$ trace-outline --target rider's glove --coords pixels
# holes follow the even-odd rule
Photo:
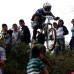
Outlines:
[[[59,20],[61,18],[59,17],[54,17],[54,20]]]

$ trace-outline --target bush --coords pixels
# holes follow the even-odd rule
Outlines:
[[[14,45],[11,49],[7,50],[10,51],[6,53],[7,55],[7,59],[5,67],[5,73],[3,74],[27,74],[26,71],[27,64],[29,60],[30,55],[29,57],[30,53],[31,52],[28,52],[30,49],[31,48],[23,43],[22,43],[16,47]],[[62,55],[60,51],[59,54],[57,56],[53,55],[49,55],[51,54],[48,52],[46,53],[48,57],[48,59],[51,63],[53,67],[53,70],[49,72],[51,73],[49,74],[71,74],[72,71],[74,71],[74,50],[70,51],[71,50],[66,50],[65,53],[65,55]]]
[[[16,47],[13,46],[12,49],[11,48],[9,52],[7,51],[6,55],[7,53],[7,59],[5,69],[5,74],[26,74],[26,70],[27,64],[29,60],[29,54],[28,50],[30,50],[29,46],[28,46],[23,43],[20,44]]]
[[[56,56],[54,55],[47,55],[50,59],[48,60],[53,61],[51,62],[53,67],[53,71],[49,73],[52,74],[71,74],[72,71],[74,71],[74,58],[73,60],[74,56],[74,49],[73,51],[67,50],[66,52],[65,50],[65,55],[62,55],[60,51],[59,53],[60,54]]]

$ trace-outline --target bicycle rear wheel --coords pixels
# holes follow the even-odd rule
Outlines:
[[[56,30],[54,28],[50,28],[47,33],[46,41],[47,47],[48,50],[51,51],[54,49],[56,41]]]

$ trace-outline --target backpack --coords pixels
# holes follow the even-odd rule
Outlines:
[[[63,31],[64,31],[63,35],[65,35],[69,34],[69,32],[67,28],[65,27],[67,26],[63,26]]]

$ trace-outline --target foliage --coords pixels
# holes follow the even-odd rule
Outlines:
[[[51,71],[50,74],[71,74],[72,71],[74,71],[74,58],[73,60],[74,56],[74,50],[70,51],[72,50],[67,50],[66,52],[65,50],[65,55],[61,55],[63,54],[60,52],[59,53],[57,56],[53,55],[49,56],[51,55],[48,55],[50,53],[47,54],[49,58],[51,58],[48,60],[53,61],[51,63],[53,67],[52,73]]]
[[[10,48],[7,50],[6,51],[7,59],[5,67],[5,74],[27,74],[26,71],[27,64],[29,60],[30,54],[29,49],[30,51],[30,47],[26,45],[23,43],[22,43],[17,46],[12,46],[11,50]],[[46,53],[48,57],[48,59],[51,63],[53,68],[50,72],[50,74],[71,74],[72,71],[74,71],[74,50],[70,51],[72,50],[65,50],[65,55],[61,55],[63,54],[60,52],[59,53],[57,56],[53,54],[54,55],[50,55],[50,52],[48,52]],[[49,70],[51,69],[49,68],[48,68]],[[68,45],[67,46],[68,48]]]
[[[5,74],[26,74],[26,70],[27,64],[29,60],[29,54],[28,50],[30,50],[29,46],[28,46],[23,43],[22,43],[17,46],[13,46],[12,49],[8,50],[6,54],[7,54],[7,59],[5,69]]]

